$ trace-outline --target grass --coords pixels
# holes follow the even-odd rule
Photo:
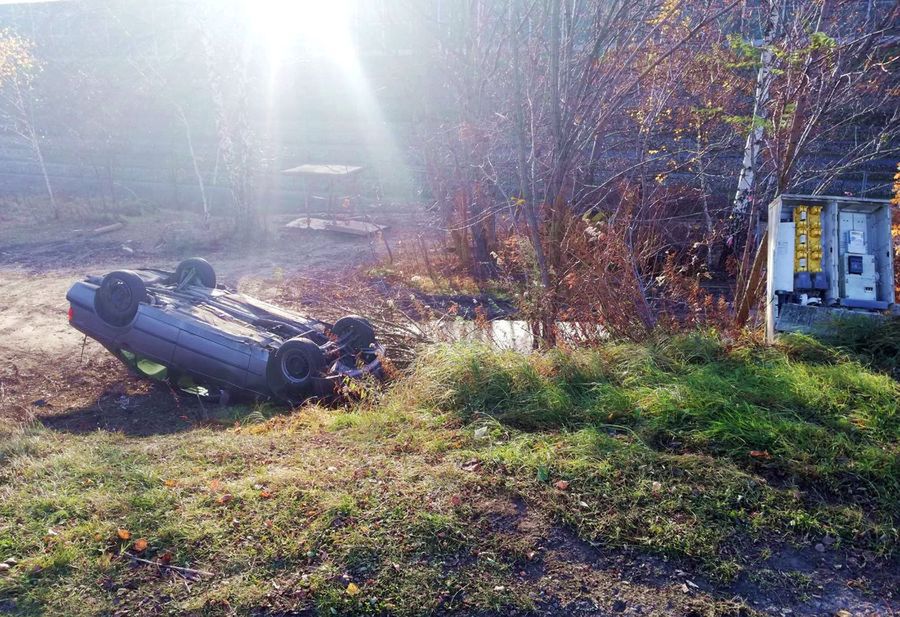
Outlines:
[[[606,433],[652,453],[723,457],[740,469],[762,472],[803,489],[819,491],[823,497],[869,505],[890,519],[900,499],[898,384],[887,376],[876,374],[851,361],[803,362],[779,351],[750,347],[728,348],[713,335],[697,333],[645,345],[613,344],[599,350],[531,356],[496,352],[477,346],[436,347],[420,365],[416,387],[425,403],[458,413],[466,422],[487,415],[505,426],[544,436],[557,429],[571,431],[567,442],[595,441]],[[793,354],[801,341],[794,340]]]
[[[439,346],[425,351],[411,371],[383,397],[338,410],[309,406],[287,415],[268,407],[220,411],[227,428],[203,426],[184,432],[139,438],[101,431],[83,434],[57,432],[39,425],[0,425],[0,561],[14,556],[19,564],[0,578],[0,609],[17,614],[260,614],[308,610],[324,614],[392,614],[540,608],[544,593],[584,595],[583,567],[546,542],[560,523],[584,540],[610,547],[632,547],[698,564],[713,580],[728,581],[782,543],[808,545],[829,534],[842,546],[896,554],[898,512],[898,385],[887,377],[798,338],[781,350],[729,345],[710,334],[699,333],[643,345],[612,344],[597,350],[524,356],[473,345]],[[213,576],[188,582],[131,561],[137,538],[148,542],[140,557],[213,572]],[[533,559],[561,575],[549,583],[529,580]],[[590,582],[600,604],[613,602],[604,585],[617,585],[617,576]],[[635,583],[627,593],[652,593]],[[708,596],[710,614],[719,601]]]

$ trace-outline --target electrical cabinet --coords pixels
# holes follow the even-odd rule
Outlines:
[[[842,197],[783,195],[771,203],[768,210],[767,327],[771,338],[784,307],[799,306],[811,308],[800,311],[791,310],[786,313],[810,315],[810,310],[832,311],[881,312],[895,307],[890,203],[886,200]],[[783,324],[785,329],[803,329],[802,324],[795,328],[790,324]]]

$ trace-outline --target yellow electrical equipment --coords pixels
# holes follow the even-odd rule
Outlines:
[[[822,207],[818,206],[810,206],[808,210],[808,268],[810,272],[822,272],[822,214]]]
[[[809,269],[809,254],[808,250],[809,232],[809,209],[805,206],[798,206],[794,208],[793,214],[795,229],[795,266],[794,268],[795,272],[807,272]]]

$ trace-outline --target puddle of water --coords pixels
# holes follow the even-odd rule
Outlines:
[[[472,341],[485,343],[500,349],[517,351],[527,353],[534,349],[535,338],[528,323],[523,320],[496,320],[480,325],[470,320],[454,319],[433,321],[423,327],[427,335],[435,340],[443,342]],[[588,325],[571,322],[559,322],[557,326],[559,339],[575,342],[589,338],[606,338],[602,328],[595,324]]]

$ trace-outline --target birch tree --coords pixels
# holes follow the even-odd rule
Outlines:
[[[9,133],[28,145],[41,172],[51,207],[55,218],[59,218],[60,212],[54,194],[41,146],[41,136],[36,126],[34,108],[33,80],[40,70],[40,64],[33,54],[33,47],[31,42],[9,30],[0,30],[0,131]]]
[[[768,14],[762,42],[762,50],[756,83],[753,111],[749,131],[744,149],[743,159],[734,200],[733,210],[736,218],[741,221],[750,211],[754,196],[757,166],[760,152],[762,148],[768,112],[769,98],[776,58],[772,45],[779,26],[782,10],[782,0],[769,0]]]

